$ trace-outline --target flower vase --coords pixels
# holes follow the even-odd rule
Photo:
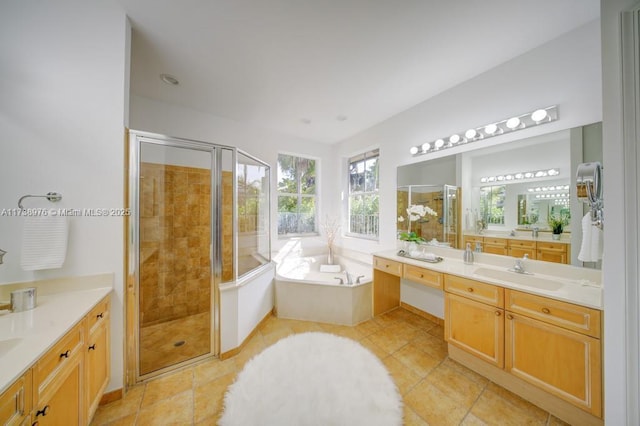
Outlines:
[[[334,258],[333,255],[333,248],[330,244],[328,247],[329,253],[328,251],[327,264],[329,265],[333,265]]]
[[[560,240],[561,236],[561,234],[559,233],[553,233],[552,235],[552,239],[558,241],[556,240]]]

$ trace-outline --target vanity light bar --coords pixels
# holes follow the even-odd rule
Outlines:
[[[549,169],[537,170],[524,172],[520,172],[508,174],[493,176],[489,176],[481,177],[480,180],[481,183],[508,182],[531,179],[546,177],[551,177],[558,176],[560,172],[559,168],[551,168]],[[531,189],[528,190],[531,192]]]
[[[550,185],[552,186],[547,186],[531,188],[528,188],[527,192],[541,192],[560,191],[567,191],[571,188],[570,187],[569,185],[555,185],[557,186]]]
[[[469,129],[463,132],[454,133],[450,136],[430,142],[426,142],[421,145],[410,147],[410,153],[413,156],[418,156],[463,144],[469,143],[511,132],[548,123],[558,119],[558,108],[554,105],[527,113],[478,127]]]

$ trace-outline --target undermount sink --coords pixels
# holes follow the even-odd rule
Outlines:
[[[17,337],[15,338],[0,339],[0,356],[3,356],[19,344],[22,339]]]
[[[522,274],[514,272],[484,268],[479,268],[474,271],[474,275],[482,277],[500,280],[513,283],[545,290],[554,291],[558,290],[564,286],[562,282],[539,277],[532,274]]]

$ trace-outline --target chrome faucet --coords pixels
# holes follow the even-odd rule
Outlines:
[[[342,277],[334,277],[334,279],[339,280],[339,284],[342,285],[344,284],[344,281]]]
[[[508,270],[510,271],[521,274],[531,274],[525,270],[524,261],[528,259],[528,254],[525,254],[522,259],[516,259],[513,267]]]
[[[347,271],[345,271],[346,279],[346,284],[350,285],[354,285],[354,276]],[[362,275],[355,277],[355,284],[361,284],[360,283],[360,279],[365,277],[363,276],[365,275]],[[345,284],[345,282],[343,279],[339,277],[335,277],[335,279],[339,279],[340,280],[340,284]]]

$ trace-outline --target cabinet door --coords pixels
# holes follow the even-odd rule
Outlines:
[[[505,366],[506,370],[515,376],[567,401],[598,417],[602,416],[602,390],[601,347],[600,340],[507,311],[506,315],[505,334],[506,355]]]
[[[567,244],[562,243],[544,242],[537,242],[537,260],[559,263],[567,263]]]
[[[109,322],[105,320],[99,323],[90,333],[87,345],[87,351],[85,363],[86,373],[86,381],[85,386],[86,392],[87,422],[89,422],[98,406],[103,392],[108,382],[110,373],[109,352]]]
[[[82,354],[78,353],[70,359],[69,364],[55,374],[50,382],[39,392],[38,403],[34,409],[34,417],[39,426],[53,425],[60,426],[71,426],[84,424],[81,415],[81,390],[83,369],[82,358]]]
[[[484,237],[484,242],[483,251],[486,253],[504,255],[508,255],[508,240],[502,238]]]
[[[504,310],[453,294],[445,293],[445,339],[452,344],[500,368],[504,368]]]
[[[30,370],[12,384],[0,396],[0,424],[5,425],[20,425],[26,419],[30,418],[31,404],[31,386],[32,382],[31,375],[31,370]]]
[[[509,241],[509,255],[513,257],[521,258],[527,255],[530,259],[535,260],[536,258],[536,242],[528,240],[519,240],[513,239]]]

